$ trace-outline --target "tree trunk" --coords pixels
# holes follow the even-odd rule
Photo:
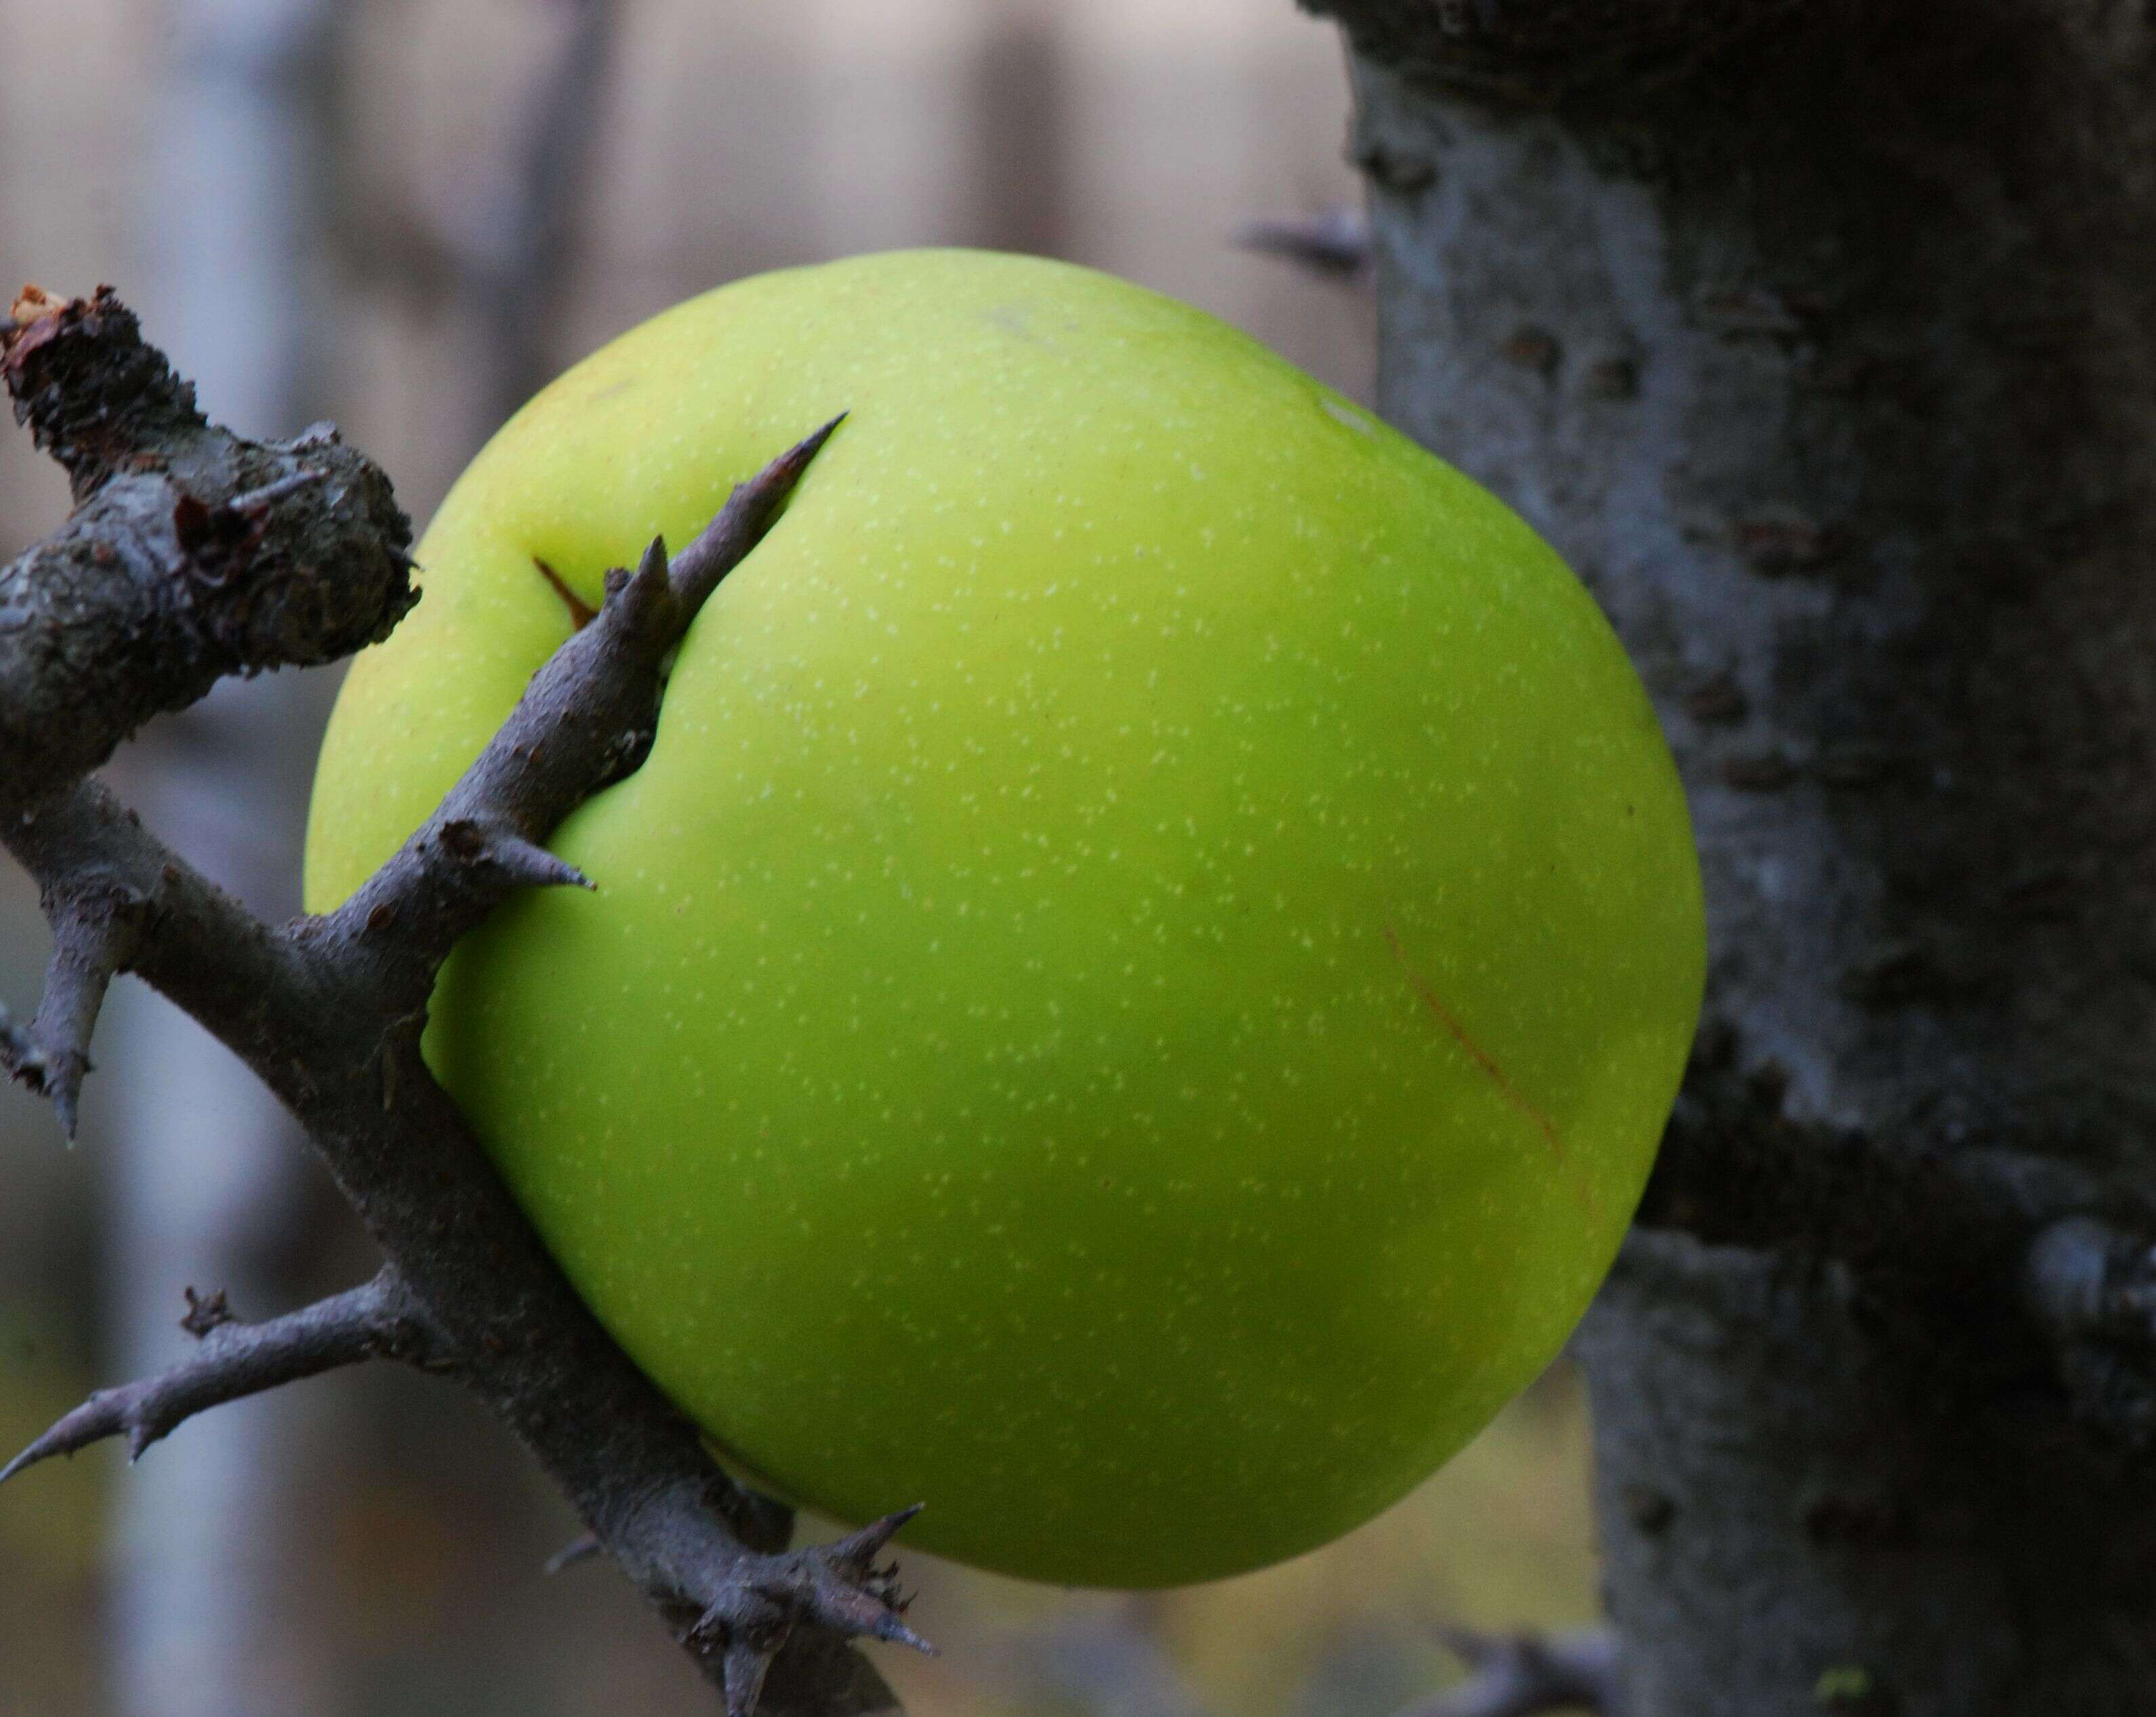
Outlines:
[[[2080,0],[1787,6],[1759,0],[1634,5],[1330,0],[1358,44],[1356,154],[1371,183],[1384,409],[1392,420],[1520,507],[1599,595],[1654,694],[1688,786],[1707,876],[1713,955],[1706,1024],[1671,1139],[1687,1145],[1691,1196],[1650,1203],[1578,1344],[1593,1385],[1607,1585],[1636,1717],[2139,1714],[2156,1708],[2156,1476],[2065,1365],[2025,1340],[1982,1284],[1907,1285],[1727,1207],[1761,1142],[1949,1175],[1981,1154],[2030,1173],[2074,1171],[2146,1225],[2156,1120],[2156,495],[2148,430],[2156,383],[2156,25],[2147,11]],[[1928,1248],[1923,1200],[1877,1250]]]

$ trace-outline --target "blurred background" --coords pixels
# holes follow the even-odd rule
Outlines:
[[[956,243],[1065,256],[1186,298],[1240,325],[1338,388],[1368,397],[1373,330],[1358,286],[1236,245],[1244,223],[1348,204],[1345,75],[1337,34],[1279,0],[0,0],[0,218],[8,278],[70,294],[114,283],[224,422],[263,435],[330,418],[386,465],[420,523],[493,427],[552,373],[661,307],[739,275],[866,249]],[[690,1667],[603,1565],[542,1576],[576,1528],[517,1447],[454,1389],[385,1369],[336,1375],[195,1421],[131,1471],[110,1447],[34,1471],[0,1493],[0,1717],[669,1717],[714,1709]],[[1562,1627],[1592,1618],[1595,1589],[1580,1391],[1561,1366],[1409,1502],[1329,1550],[1241,1581],[1138,1597],[1024,1586],[906,1555],[915,1621],[945,1655],[876,1654],[914,1712],[1376,1717],[1414,1703],[1460,1673],[1439,1642],[1445,1624]],[[164,1362],[178,1348],[182,1288],[226,1288],[241,1315],[263,1315],[361,1278],[369,1248],[250,1078],[153,997],[123,983],[101,1024],[80,1144],[67,1150],[44,1105],[0,1092],[0,1454],[13,1452],[91,1387]],[[296,910],[300,817],[332,673],[238,684],[141,738],[111,772],[154,827],[267,913]],[[64,515],[65,486],[18,431],[0,438],[0,552],[11,556]],[[46,942],[30,890],[0,873],[0,998],[33,1008]]]

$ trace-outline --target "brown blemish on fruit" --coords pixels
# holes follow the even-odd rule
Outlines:
[[[597,616],[598,610],[583,600],[550,564],[535,554],[532,558],[534,567],[552,588],[568,611],[574,630],[581,630]]]
[[[1459,1017],[1424,978],[1409,964],[1398,933],[1389,923],[1384,928],[1385,938],[1411,990],[1476,1067],[1488,1078],[1502,1100],[1527,1119],[1542,1136],[1553,1157],[1562,1166],[1568,1162],[1568,1153],[1558,1129],[1548,1114],[1517,1089],[1498,1062],[1472,1037]],[[1591,1205],[1595,1202],[1591,1190],[1583,1187],[1580,1190]]]

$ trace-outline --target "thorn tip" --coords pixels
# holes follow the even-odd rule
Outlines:
[[[587,1533],[578,1538],[553,1555],[543,1565],[543,1572],[550,1577],[568,1568],[599,1555],[603,1549],[602,1542],[596,1535]]]
[[[877,1637],[886,1641],[907,1646],[925,1656],[933,1658],[940,1655],[935,1646],[893,1614],[875,1630]]]
[[[926,1503],[916,1503],[884,1516],[836,1542],[831,1548],[834,1558],[856,1564],[865,1563],[925,1508]]]
[[[722,1689],[727,1717],[753,1717],[774,1653],[745,1642],[728,1644],[721,1663]]]

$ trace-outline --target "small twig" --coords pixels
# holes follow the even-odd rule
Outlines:
[[[182,1330],[200,1340],[215,1329],[235,1320],[225,1290],[219,1288],[203,1294],[190,1285],[183,1290],[188,1310],[179,1321]]]
[[[1603,1714],[1607,1717],[1619,1710],[1620,1658],[1617,1637],[1607,1629],[1587,1630],[1547,1637],[1527,1634],[1488,1634],[1450,1625],[1438,1629],[1440,1639],[1472,1672],[1466,1679],[1402,1713],[1399,1717],[1533,1717],[1537,1714],[1570,1709]]]
[[[540,557],[533,556],[534,567],[562,604],[570,619],[572,630],[580,630],[597,617],[598,610],[583,599],[566,582],[554,567]]]
[[[1279,257],[1316,274],[1341,280],[1358,280],[1367,273],[1372,256],[1372,236],[1367,213],[1359,207],[1342,203],[1313,213],[1295,216],[1253,218],[1236,230],[1234,241],[1240,248]]]
[[[549,1559],[543,1565],[542,1571],[548,1576],[555,1576],[571,1567],[603,1555],[604,1545],[595,1535],[586,1533],[579,1536]]]
[[[59,1421],[0,1471],[0,1485],[44,1459],[75,1452],[110,1437],[125,1437],[131,1462],[190,1417],[211,1408],[336,1368],[383,1358],[426,1365],[439,1355],[439,1339],[393,1270],[386,1268],[368,1283],[275,1319],[252,1325],[230,1319],[199,1319],[202,1303],[191,1296],[190,1319],[207,1323],[197,1353],[156,1376],[97,1392]]]

